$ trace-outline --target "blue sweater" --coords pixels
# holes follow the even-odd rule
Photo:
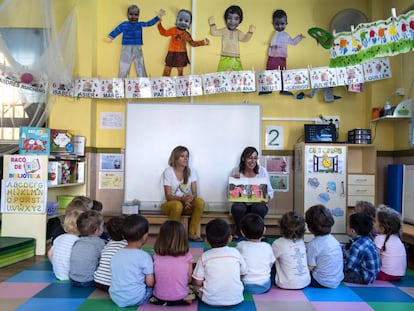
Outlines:
[[[112,39],[116,37],[121,33],[123,33],[122,45],[143,45],[142,34],[142,27],[148,27],[153,25],[159,21],[159,17],[156,16],[149,21],[145,22],[137,22],[131,23],[133,22],[126,21],[117,26],[108,36]]]

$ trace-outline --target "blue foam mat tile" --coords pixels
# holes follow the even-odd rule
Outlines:
[[[328,288],[320,288],[308,287],[302,290],[309,301],[319,301],[342,302],[359,302],[363,300],[354,292],[350,288],[345,285],[341,284],[341,285],[334,289]]]
[[[66,283],[53,283],[48,286],[34,296],[34,297],[39,298],[87,298],[96,289],[92,287],[85,288],[72,286],[69,282]]]
[[[19,311],[26,311],[47,310],[70,311],[76,311],[84,301],[84,299],[78,298],[67,299],[57,298],[31,298],[14,310]]]
[[[52,271],[46,270],[25,270],[21,272],[8,279],[7,282],[34,283],[44,282],[48,282],[50,283],[55,281],[56,279]]]
[[[351,289],[363,300],[367,302],[407,302],[414,303],[414,298],[409,295],[403,291],[396,287],[374,287],[364,286],[366,287],[360,286],[362,287],[352,287]]]

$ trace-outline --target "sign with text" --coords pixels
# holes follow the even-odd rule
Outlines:
[[[1,209],[1,213],[18,213],[31,214],[44,213],[46,212],[47,194],[47,181],[41,180],[13,179],[4,179],[2,182]]]

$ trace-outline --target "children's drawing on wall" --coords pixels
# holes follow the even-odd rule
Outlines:
[[[288,192],[289,190],[289,175],[283,174],[269,174],[270,181],[273,189],[275,190],[273,191],[284,192]]]
[[[239,6],[233,5],[225,9],[224,18],[226,24],[226,28],[217,29],[214,16],[208,18],[210,29],[210,34],[213,36],[221,36],[222,40],[220,58],[217,71],[241,71],[243,68],[240,57],[240,51],[239,42],[246,42],[250,40],[256,28],[254,25],[250,25],[247,33],[244,33],[237,28],[243,22],[243,11]]]
[[[144,22],[139,22],[140,9],[135,4],[128,7],[127,13],[128,21],[125,21],[120,24],[111,32],[105,40],[107,43],[111,43],[118,35],[122,33],[122,47],[118,77],[125,78],[129,76],[131,63],[134,62],[135,67],[138,77],[147,77],[147,74],[142,51],[143,39],[142,31],[143,27],[148,27],[156,24],[165,13],[165,10],[160,10],[155,17],[148,21]]]
[[[278,157],[270,156],[266,156],[265,159],[265,166],[269,173],[281,173],[288,174],[290,169],[289,164],[288,158],[283,156]]]
[[[288,45],[297,45],[305,37],[301,34],[297,35],[293,40],[285,30],[288,23],[287,20],[287,13],[283,10],[279,9],[274,11],[272,17],[272,24],[275,31],[270,42],[268,50],[268,56],[266,66],[266,70],[286,70],[286,60],[288,56],[288,52],[287,49]],[[283,83],[282,85],[282,89],[280,92],[281,95],[294,95],[289,91],[283,90]],[[271,94],[270,90],[265,92],[260,92],[259,95]]]
[[[192,21],[192,14],[189,10],[181,9],[177,14],[176,22],[174,27],[168,29],[165,29],[160,21],[157,26],[160,34],[167,37],[171,37],[168,48],[168,52],[165,61],[165,65],[163,73],[163,76],[170,76],[172,68],[177,68],[178,76],[183,76],[183,69],[190,63],[187,52],[186,45],[188,43],[193,47],[204,46],[209,44],[209,40],[207,38],[203,40],[194,41],[187,29],[189,29]]]

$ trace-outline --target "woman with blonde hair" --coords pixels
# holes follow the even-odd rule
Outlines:
[[[179,221],[182,214],[191,216],[189,228],[189,239],[193,241],[202,241],[202,238],[197,234],[199,227],[201,218],[204,208],[205,201],[197,196],[197,172],[189,167],[189,150],[183,146],[177,146],[172,151],[168,162],[169,167],[164,170],[162,177],[165,197],[166,201],[161,205],[161,209],[164,214],[168,215],[170,220],[174,220]]]

